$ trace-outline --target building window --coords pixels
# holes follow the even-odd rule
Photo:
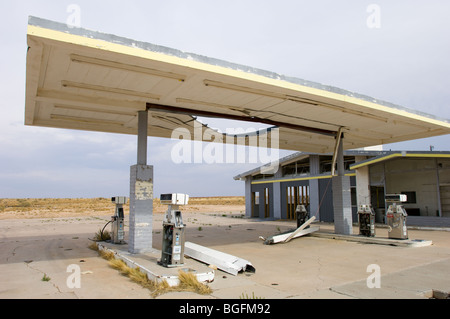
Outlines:
[[[274,177],[274,174],[257,174],[252,177],[252,180],[260,180],[272,178]]]
[[[254,203],[255,205],[259,205],[259,192],[254,192]]]
[[[287,176],[292,175],[290,176],[298,175],[302,175],[309,174],[310,172],[309,157],[304,159],[282,166],[282,176]]]
[[[301,204],[307,206],[310,204],[309,190],[309,186],[286,186],[286,195],[287,215],[287,219],[296,219],[295,213],[297,206]]]
[[[331,172],[332,160],[332,156],[320,156],[320,173],[326,173]],[[354,164],[355,162],[355,157],[353,156],[344,156],[344,170],[348,171],[350,170],[350,166]]]

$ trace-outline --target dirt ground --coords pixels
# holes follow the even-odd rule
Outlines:
[[[450,291],[450,232],[444,229],[438,230],[410,229],[410,239],[425,239],[434,241],[430,247],[411,248],[366,244],[307,236],[295,239],[286,244],[264,245],[259,236],[266,237],[295,227],[295,221],[265,221],[243,218],[243,204],[215,205],[208,204],[195,206],[183,210],[183,219],[186,225],[186,240],[249,260],[256,269],[256,273],[242,273],[235,277],[216,269],[214,281],[209,284],[213,292],[205,297],[194,293],[176,292],[161,295],[157,299],[196,299],[200,298],[221,299],[236,299],[250,297],[273,299],[353,299],[357,298],[418,299],[428,299],[434,291]],[[38,203],[28,198],[27,203],[17,203],[27,209],[14,211],[2,200],[3,208],[0,213],[0,298],[38,299],[152,299],[150,292],[108,266],[107,261],[99,257],[97,252],[88,248],[95,233],[107,223],[115,208],[108,199],[97,199],[104,204],[93,205],[92,201],[79,204],[74,200],[67,202],[54,212],[50,206],[44,209],[44,215],[38,215],[35,207]],[[156,203],[153,228],[153,248],[161,249],[161,232],[163,216]],[[371,273],[367,270],[370,265],[379,265],[381,288],[368,288],[367,280]],[[81,269],[81,287],[71,287],[68,282],[73,264]],[[333,231],[333,224],[317,223],[321,231]],[[377,226],[377,237],[387,237],[387,229]],[[129,218],[126,214],[126,233]],[[354,233],[358,232],[355,226]]]
[[[109,215],[114,213],[114,206],[109,198],[75,198],[61,199],[57,198],[25,199],[0,199],[0,220],[5,219],[23,219],[77,217],[83,217]],[[238,196],[230,196],[228,197],[194,197],[189,199],[189,205],[183,207],[183,212],[211,212],[220,213],[239,212],[243,214],[245,211],[245,198]],[[159,199],[154,199],[153,206],[153,213],[158,214],[163,214],[168,206],[160,204]],[[124,206],[124,212],[128,213],[129,209],[128,204]]]

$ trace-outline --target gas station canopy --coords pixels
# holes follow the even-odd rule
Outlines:
[[[28,45],[26,83],[25,125],[129,134],[138,134],[138,112],[148,110],[148,136],[171,138],[174,129],[185,128],[193,134],[197,116],[249,121],[267,124],[279,129],[279,148],[283,149],[322,153],[332,152],[335,146],[335,138],[340,130],[344,133],[344,149],[351,149],[441,135],[450,134],[450,122],[442,119],[344,90],[248,67],[155,45],[79,28],[73,28],[61,23],[30,17],[27,36]],[[203,131],[208,127],[201,126]]]

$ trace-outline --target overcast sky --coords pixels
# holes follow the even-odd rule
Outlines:
[[[325,84],[356,92],[446,119],[450,119],[450,0],[415,1],[411,0],[379,1],[348,0],[344,1],[287,1],[235,0],[219,1],[143,1],[75,1],[19,1],[1,1],[0,85],[0,198],[15,197],[105,197],[129,194],[129,167],[136,163],[136,137],[132,136],[24,126],[26,43],[27,20],[30,15],[65,23],[74,16],[73,8],[78,8],[81,27],[208,56]],[[182,192],[193,196],[244,195],[244,182],[233,181],[233,176],[260,165],[256,164],[174,164],[169,155],[175,142],[168,139],[149,138],[148,163],[155,168],[155,196],[167,192]],[[450,135],[384,146],[385,149],[428,150],[432,144],[435,150],[450,150]],[[215,126],[226,124],[211,120],[206,122]],[[280,152],[281,157],[291,152]]]

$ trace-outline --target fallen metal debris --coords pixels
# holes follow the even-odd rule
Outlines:
[[[231,255],[209,248],[190,242],[186,242],[185,247],[184,254],[187,256],[210,265],[213,265],[219,269],[223,271],[231,274],[236,276],[239,272],[243,271],[250,272],[255,272],[255,269],[252,264],[248,261],[238,257]]]
[[[295,230],[271,236],[267,238],[265,238],[261,236],[259,238],[263,240],[265,245],[269,245],[278,243],[283,242],[287,243],[288,242],[294,238],[296,238],[315,232],[319,230],[319,226],[312,226],[308,228],[305,227],[308,227],[315,219],[315,217],[313,216]]]

